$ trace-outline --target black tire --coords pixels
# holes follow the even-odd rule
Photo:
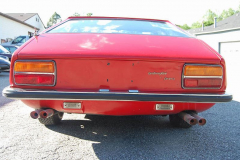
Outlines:
[[[47,126],[52,125],[56,125],[60,123],[62,119],[64,113],[62,112],[58,112],[52,116],[48,118],[40,118],[38,119],[40,123],[41,123]]]
[[[182,128],[189,128],[193,126],[191,125],[186,122],[176,114],[172,115],[169,115],[169,119],[172,126]]]

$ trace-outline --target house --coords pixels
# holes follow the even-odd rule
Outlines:
[[[9,16],[10,16],[21,21],[33,26],[39,29],[40,32],[44,30],[45,28],[45,27],[41,19],[37,13],[4,13],[7,14]]]
[[[195,29],[188,30],[188,32],[200,39],[204,41],[221,54],[224,58],[226,62],[227,68],[228,92],[229,91],[236,94],[233,94],[235,98],[236,96],[240,97],[240,95],[235,91],[240,90],[240,84],[238,79],[240,78],[240,71],[239,73],[240,65],[240,13],[231,16],[221,21],[217,22],[215,18],[215,22],[213,25]]]
[[[41,32],[42,31],[46,28],[45,27],[41,19],[37,13],[1,13],[0,11],[0,43],[5,43],[3,42],[9,41],[21,35],[33,35],[33,34],[35,31],[35,29]]]

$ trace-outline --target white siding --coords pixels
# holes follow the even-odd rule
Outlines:
[[[37,13],[36,15],[25,21],[25,23],[29,24],[40,29],[39,32],[41,32],[45,29],[43,24],[38,15]]]
[[[204,41],[213,48],[221,54],[224,58],[226,62],[227,74],[227,92],[233,94],[234,101],[235,100],[240,99],[240,95],[239,93],[240,89],[240,85],[239,81],[240,77],[239,67],[240,67],[239,61],[240,57],[240,30],[236,30],[234,31],[228,31],[216,33],[214,34],[196,35],[198,39],[200,39]]]
[[[214,49],[219,52],[219,43],[222,42],[223,42],[240,41],[240,30],[234,30],[236,31],[231,31],[215,33],[216,34],[211,33],[213,34],[196,35],[197,38],[202,40],[212,47]]]
[[[24,35],[28,35],[28,32],[30,32],[34,33],[34,29],[28,26],[17,22],[10,19],[4,17],[0,15],[0,40],[2,39],[11,38],[13,39],[17,37],[17,36]],[[1,44],[1,40],[0,42]]]

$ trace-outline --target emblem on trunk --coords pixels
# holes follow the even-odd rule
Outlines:
[[[165,77],[164,80],[175,80],[175,78],[171,77]]]
[[[148,75],[167,75],[167,72],[148,72]]]

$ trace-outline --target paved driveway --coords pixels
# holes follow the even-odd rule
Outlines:
[[[152,116],[117,117],[97,116],[90,116],[71,114],[64,115],[64,119],[61,125],[57,126],[46,127],[42,125],[36,120],[30,119],[29,113],[33,110],[17,100],[13,101],[0,96],[0,159],[89,159],[183,159],[240,159],[240,121],[239,117],[240,109],[240,104],[238,100],[227,103],[217,104],[209,110],[200,114],[207,119],[207,123],[204,127],[199,126],[195,126],[189,129],[171,128],[168,117]],[[8,73],[0,73],[0,91],[8,84]]]

